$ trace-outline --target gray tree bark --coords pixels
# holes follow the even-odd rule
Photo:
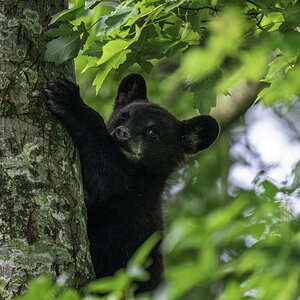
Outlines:
[[[41,274],[47,274],[54,279],[64,272],[70,275],[70,285],[78,287],[90,280],[93,276],[86,231],[86,214],[83,200],[79,160],[72,143],[66,132],[48,111],[42,92],[49,82],[58,77],[72,78],[72,67],[70,63],[57,67],[42,60],[45,50],[45,31],[51,15],[65,8],[65,0],[0,0],[0,295],[5,299],[10,299],[13,295],[22,293],[26,288],[29,280]]]

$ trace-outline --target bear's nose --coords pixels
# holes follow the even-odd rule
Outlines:
[[[117,139],[123,141],[128,140],[130,136],[130,132],[128,128],[124,126],[120,126],[116,128],[113,133]]]

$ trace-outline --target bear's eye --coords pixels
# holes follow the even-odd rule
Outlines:
[[[154,138],[158,136],[158,135],[155,131],[151,130],[149,130],[148,133],[151,138]]]
[[[120,119],[123,121],[127,121],[125,120],[129,119],[129,112],[123,112],[120,117]]]

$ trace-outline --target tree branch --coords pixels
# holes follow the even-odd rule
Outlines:
[[[265,87],[269,85],[263,82],[255,83],[251,83],[247,82],[231,91],[231,100],[230,111],[226,111],[226,110],[221,104],[212,109],[212,114],[219,122],[223,131],[229,127],[245,113],[254,103],[259,92]]]

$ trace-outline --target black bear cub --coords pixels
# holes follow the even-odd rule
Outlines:
[[[125,268],[128,261],[141,244],[153,233],[157,231],[163,231],[164,224],[162,214],[161,196],[167,179],[171,173],[184,158],[185,154],[193,154],[210,146],[218,136],[219,126],[215,119],[207,115],[199,116],[186,120],[180,121],[166,110],[158,105],[150,102],[147,98],[146,86],[144,78],[137,74],[130,74],[122,80],[119,86],[112,113],[106,126],[103,119],[99,114],[84,103],[79,94],[79,87],[70,81],[60,79],[50,84],[45,93],[50,110],[54,113],[68,131],[78,149],[81,163],[88,219],[87,225],[91,256],[97,278],[112,275],[120,268]],[[161,282],[164,265],[160,247],[158,246],[151,251],[152,264],[147,270],[150,275],[150,281],[138,283],[139,291],[145,291],[152,290]]]

